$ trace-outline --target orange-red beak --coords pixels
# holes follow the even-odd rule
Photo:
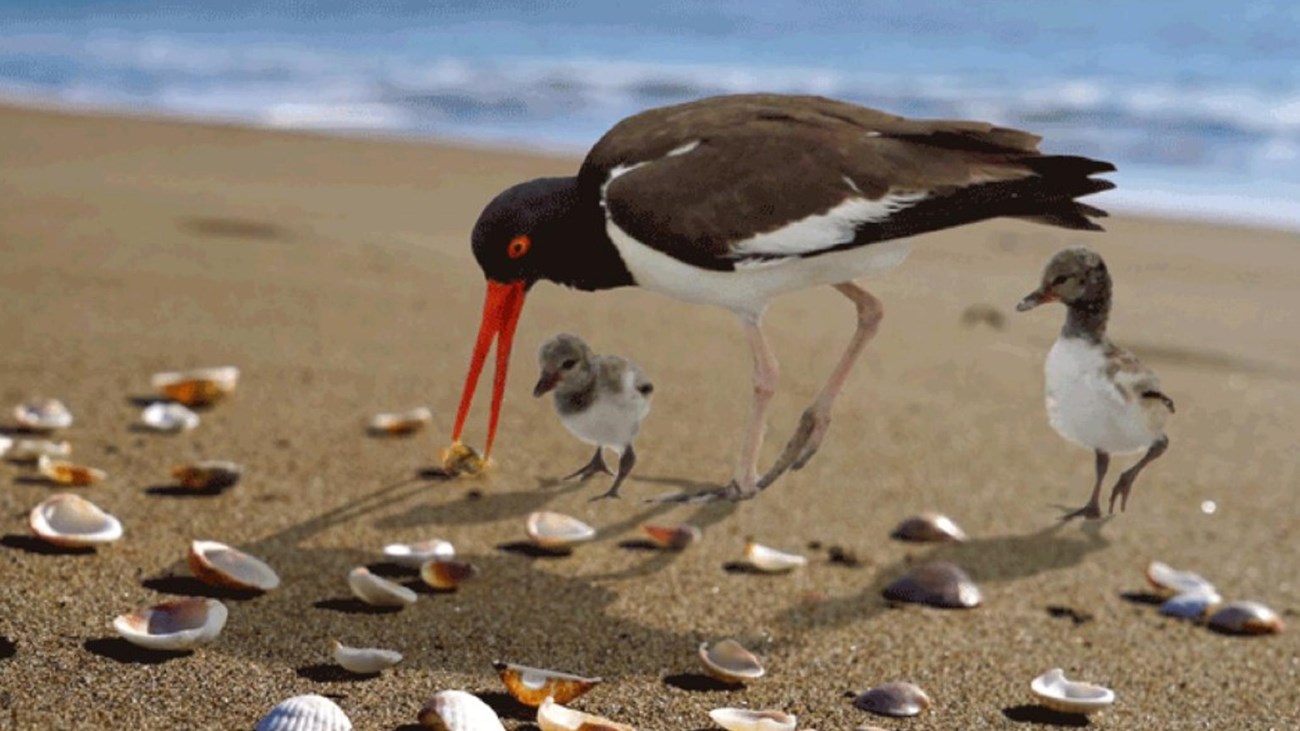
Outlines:
[[[480,328],[469,367],[453,432],[453,441],[459,442],[477,384],[489,350],[494,339],[498,337],[490,417],[483,458],[490,456],[498,424],[500,408],[503,397],[512,342],[526,295],[527,284],[523,281],[504,283],[489,279]]]

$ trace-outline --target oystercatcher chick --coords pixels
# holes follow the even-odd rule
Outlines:
[[[617,498],[620,486],[635,466],[636,456],[632,445],[649,410],[653,385],[636,364],[618,356],[596,354],[576,335],[560,334],[545,342],[539,350],[540,375],[533,392],[536,398],[553,391],[554,405],[565,428],[580,440],[595,446],[595,453],[590,462],[564,479],[586,479],[598,473],[613,474],[605,464],[602,454],[604,447],[619,453],[618,473],[608,491],[592,499]]]
[[[1121,474],[1110,495],[1108,512],[1112,513],[1117,499],[1123,512],[1134,484],[1141,470],[1164,453],[1170,442],[1163,429],[1169,416],[1175,412],[1174,401],[1162,391],[1156,374],[1132,353],[1112,343],[1106,334],[1112,296],[1112,280],[1101,257],[1086,247],[1071,247],[1056,254],[1046,265],[1039,288],[1022,299],[1016,310],[1025,311],[1045,303],[1059,301],[1067,307],[1066,321],[1045,362],[1046,406],[1050,425],[1065,439],[1095,451],[1096,481],[1088,504],[1063,516],[1063,521],[1078,517],[1101,518],[1100,493],[1111,455],[1146,451],[1139,461]]]

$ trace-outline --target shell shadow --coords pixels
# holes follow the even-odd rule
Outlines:
[[[0,538],[0,545],[38,555],[90,555],[96,553],[96,549],[90,546],[72,547],[55,545],[30,535],[8,534]]]
[[[680,673],[662,677],[663,683],[672,687],[691,692],[710,692],[743,690],[745,686],[741,683],[729,683],[707,675],[696,673]]]
[[[176,651],[148,649],[134,645],[119,637],[103,637],[86,641],[82,646],[88,651],[98,656],[107,658],[123,664],[132,664],[155,665],[167,662],[178,658],[190,656],[194,652],[187,650]]]
[[[1064,727],[1088,727],[1090,723],[1087,717],[1081,714],[1063,712],[1036,705],[1021,705],[1002,709],[1003,715],[1013,722]]]
[[[176,484],[150,486],[144,490],[146,494],[159,497],[192,498],[209,498],[221,495],[230,486],[222,485],[196,489],[186,487]]]
[[[141,582],[144,587],[166,594],[182,596],[199,596],[227,600],[248,600],[261,596],[263,592],[252,590],[245,590],[213,586],[205,583],[192,576],[163,575],[146,579]]]
[[[523,721],[533,721],[537,715],[537,710],[522,703],[507,693],[492,691],[494,692],[480,692],[475,694],[495,711],[499,717]]]
[[[6,636],[0,636],[0,660],[8,659],[16,655],[17,651],[17,643],[13,640]]]
[[[341,666],[336,664],[317,663],[309,665],[301,666],[295,669],[295,674],[299,677],[316,682],[345,682],[349,683],[362,682],[378,678],[381,673],[358,674],[347,670]]]
[[[379,606],[369,605],[355,597],[341,598],[320,599],[311,605],[315,608],[349,614],[395,614],[403,608],[399,606]]]

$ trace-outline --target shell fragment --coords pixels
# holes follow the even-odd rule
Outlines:
[[[769,573],[778,573],[790,571],[807,563],[807,558],[801,555],[781,551],[755,542],[751,540],[746,542],[744,554],[748,564],[758,571]]]
[[[723,707],[714,709],[709,712],[710,717],[715,723],[728,731],[794,731],[797,725],[797,717],[779,710],[755,710],[740,708]]]
[[[634,731],[633,727],[598,716],[566,707],[547,697],[537,708],[537,724],[542,731]]]
[[[151,383],[166,398],[187,406],[200,406],[210,404],[225,397],[235,390],[240,374],[238,368],[232,366],[194,369],[186,371],[157,373],[152,376]]]
[[[761,678],[766,671],[758,658],[733,639],[727,639],[710,646],[705,642],[699,646],[698,655],[706,671],[715,678],[728,683],[742,683]]]
[[[596,531],[593,527],[574,517],[551,511],[538,511],[530,514],[526,521],[526,532],[529,538],[535,545],[549,549],[566,549],[578,543],[592,540],[596,535]]]
[[[201,420],[200,416],[182,403],[162,402],[156,402],[142,409],[140,420],[142,425],[155,431],[169,433],[174,433],[192,430],[200,424]]]
[[[425,428],[432,420],[432,411],[427,407],[422,406],[404,412],[390,413],[383,413],[373,416],[368,423],[368,431],[374,436],[402,436],[412,434]]]
[[[374,574],[364,567],[356,567],[349,572],[348,577],[349,587],[354,596],[369,605],[383,607],[403,607],[415,603],[418,597],[414,591],[407,587]]]
[[[396,664],[402,660],[402,655],[396,651],[378,648],[359,648],[346,646],[337,641],[332,641],[333,658],[342,667],[352,673],[363,675],[369,675],[376,674]]]
[[[73,422],[73,416],[66,406],[57,399],[40,399],[18,405],[13,412],[15,420],[20,428],[35,432],[48,432],[69,428]]]
[[[1062,669],[1056,668],[1034,679],[1031,683],[1031,690],[1043,705],[1055,710],[1067,713],[1087,714],[1101,710],[1113,704],[1115,700],[1115,693],[1106,687],[1066,679]]]
[[[69,486],[88,486],[96,484],[107,478],[107,473],[102,470],[61,460],[54,459],[43,455],[38,458],[37,467],[39,473],[52,483]]]
[[[397,543],[386,545],[383,549],[383,553],[387,558],[396,563],[409,568],[419,569],[424,563],[434,559],[450,559],[455,557],[454,545],[447,541],[438,539],[430,539],[409,544]]]

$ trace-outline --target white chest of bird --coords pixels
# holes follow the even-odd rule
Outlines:
[[[1046,390],[1046,404],[1050,425],[1064,438],[1088,448],[1114,454],[1132,453],[1149,447],[1160,435],[1159,425],[1155,424],[1140,398],[1127,394],[1116,378],[1117,374],[1112,374],[1103,346],[1083,338],[1061,336],[1048,353],[1045,366]]]
[[[597,396],[587,408],[574,412],[561,414],[561,420],[568,431],[581,440],[589,444],[620,449],[633,442],[639,431],[640,425],[650,410],[650,397],[636,388],[634,371],[628,370],[623,375],[619,388],[615,390],[600,390]]]

